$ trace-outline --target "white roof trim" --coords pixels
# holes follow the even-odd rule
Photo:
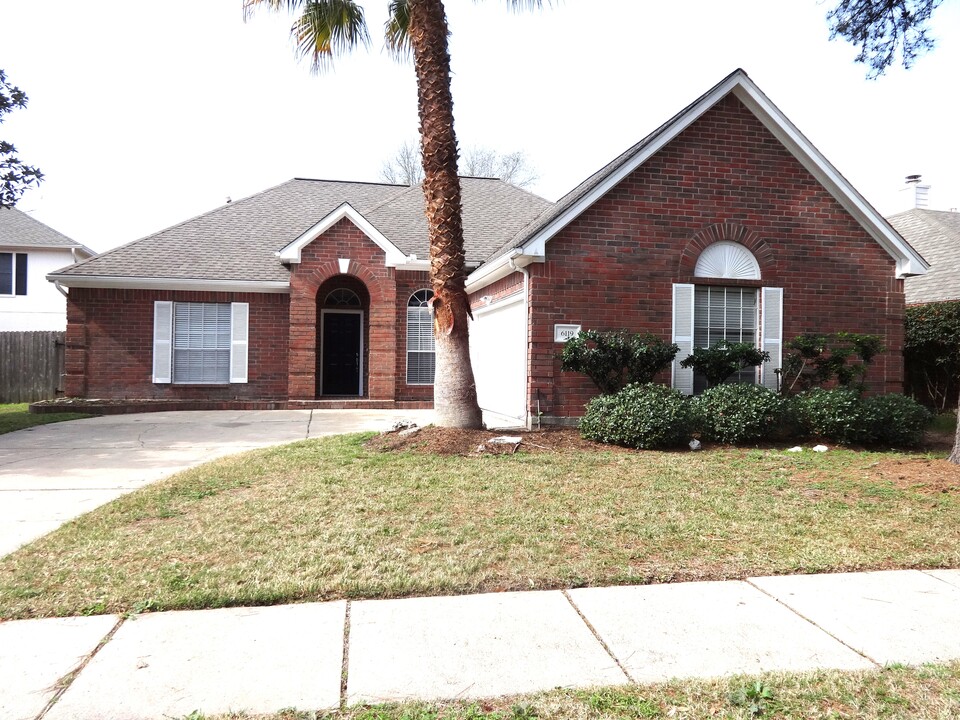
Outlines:
[[[595,203],[631,173],[643,164],[724,97],[732,92],[791,153],[865,229],[896,262],[897,277],[925,274],[929,266],[923,259],[849,183],[758,88],[743,70],[737,70],[703,97],[667,127],[635,156],[536,234],[522,246],[522,254],[544,255],[546,242]]]
[[[53,273],[45,276],[48,281],[66,287],[88,288],[133,289],[192,291],[248,292],[259,293],[289,293],[289,281],[256,281],[137,277],[65,275]]]
[[[499,257],[490,263],[483,265],[468,275],[466,282],[466,289],[467,293],[473,293],[515,272],[520,268],[526,267],[534,262],[544,262],[545,258],[541,255],[525,254],[519,249],[515,249]]]
[[[406,264],[410,261],[404,254],[349,203],[345,202],[275,254],[285,264],[293,263],[297,264],[301,262],[301,255],[302,249],[342,219],[347,218],[386,254],[386,267],[393,267]]]

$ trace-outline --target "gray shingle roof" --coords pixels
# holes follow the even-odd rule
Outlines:
[[[428,245],[423,196],[420,187],[303,179],[294,179],[275,187],[219,208],[55,273],[64,276],[91,276],[282,282],[289,281],[289,271],[274,254],[304,233],[343,203],[348,202],[404,253],[427,259]],[[464,228],[467,262],[479,262],[551,203],[496,179],[464,178],[462,183]]]
[[[480,264],[538,215],[551,206],[551,202],[497,179],[465,177],[461,180],[463,211],[464,241],[467,265]],[[391,199],[365,216],[379,230],[406,254],[416,254],[421,260],[428,257],[428,233],[422,189],[418,185]]]
[[[904,285],[907,304],[925,303],[960,299],[960,213],[919,209],[913,209],[887,218],[890,223],[915,250],[919,252],[931,266],[927,274],[923,276],[905,278]]]
[[[0,208],[0,247],[46,248],[77,248],[89,255],[94,255],[93,251],[59,232],[40,222],[29,215],[14,208]]]

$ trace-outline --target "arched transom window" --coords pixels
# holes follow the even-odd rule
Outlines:
[[[435,371],[435,350],[431,309],[429,303],[435,293],[429,289],[421,289],[411,295],[407,304],[407,384],[429,385],[434,383]]]
[[[722,241],[711,244],[703,251],[698,259],[694,272],[695,277],[726,278],[740,280],[760,280],[759,264],[751,252],[743,246],[737,243],[726,241]]]
[[[325,305],[333,306],[361,307],[361,302],[359,296],[353,291],[347,288],[339,288],[330,292],[325,299]]]

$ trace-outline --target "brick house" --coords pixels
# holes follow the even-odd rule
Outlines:
[[[496,180],[464,178],[463,200],[468,286],[475,317],[471,327],[471,350],[481,406],[493,422],[561,421],[579,416],[594,390],[584,377],[559,371],[558,353],[564,339],[581,327],[653,332],[682,346],[679,361],[695,347],[724,338],[755,342],[772,355],[753,380],[774,388],[784,341],[805,331],[846,331],[881,334],[887,349],[870,371],[878,390],[899,391],[902,385],[903,277],[925,273],[926,263],[806,139],[740,69],[553,204]],[[274,400],[292,406],[429,404],[433,372],[426,237],[420,188],[295,180],[48,276],[71,290],[68,304],[67,395],[100,397]],[[698,379],[676,363],[664,380],[688,393],[697,391]]]

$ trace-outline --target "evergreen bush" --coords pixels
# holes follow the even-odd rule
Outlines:
[[[585,373],[603,394],[612,394],[631,384],[652,382],[657,373],[669,366],[679,350],[678,346],[650,334],[631,334],[623,332],[608,332],[592,330],[585,330],[566,342],[561,354],[561,370]]]
[[[865,424],[874,444],[890,447],[916,447],[922,442],[924,431],[932,419],[932,414],[924,407],[912,398],[899,394],[888,394],[868,397],[863,402]]]
[[[842,444],[869,443],[872,438],[865,418],[863,402],[858,392],[849,388],[840,388],[828,389],[816,388],[802,393],[792,398],[792,409],[801,434]]]
[[[640,449],[666,448],[679,446],[689,439],[691,426],[691,403],[678,391],[659,384],[631,384],[616,394],[598,396],[588,403],[585,414],[580,423],[580,433],[586,439]]]
[[[783,419],[785,400],[776,393],[761,386],[749,384],[723,384],[708,389],[692,400],[694,423],[705,440],[734,444],[753,442],[766,438],[779,431]]]

